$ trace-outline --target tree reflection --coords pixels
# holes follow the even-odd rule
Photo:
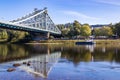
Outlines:
[[[50,54],[56,52],[61,51],[62,55],[60,56],[63,58],[65,58],[71,62],[72,62],[76,65],[81,62],[88,62],[95,61],[93,62],[99,61],[103,61],[114,62],[112,61],[119,63],[120,63],[120,46],[102,45],[90,46],[86,45],[82,46],[70,45],[52,45],[54,44],[50,45],[51,44],[43,45],[21,45],[9,44],[5,45],[3,44],[1,45],[0,46],[0,62],[3,62],[12,60],[16,60],[23,59],[35,56],[39,54]]]
[[[8,47],[5,45],[0,45],[0,61],[6,59],[6,58],[8,51]]]
[[[13,60],[17,60],[28,56],[28,52],[24,50],[26,49],[22,46],[20,45],[13,45],[15,44],[9,45],[10,44],[6,45],[2,44],[1,46],[0,44],[0,62],[8,61]]]
[[[91,61],[91,54],[89,50],[88,50],[84,47],[72,47],[74,48],[70,47],[72,48],[65,47],[62,52],[62,57],[64,57],[68,59],[69,61],[73,61],[73,62],[76,66],[80,61],[84,61],[87,62]]]
[[[50,54],[54,52],[62,50],[61,49],[59,45],[58,47],[53,45],[54,46],[48,45],[24,45],[10,44],[1,44],[0,47],[0,62],[2,62],[17,60],[23,59],[35,56],[39,54]]]
[[[91,47],[85,46],[81,46],[67,47],[63,47],[62,54],[62,58],[65,58],[69,60],[70,61],[71,61],[76,65],[80,62],[84,62],[82,61],[87,62],[95,61],[93,62],[100,61],[104,61],[113,62],[114,61],[120,63],[120,48],[118,46],[114,46],[114,47],[110,45],[111,46],[108,45],[103,47],[103,45],[101,46],[98,45],[93,48],[95,49],[93,49],[92,45]],[[91,48],[92,46],[92,48],[92,51]]]

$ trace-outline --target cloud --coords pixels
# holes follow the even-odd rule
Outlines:
[[[101,3],[109,4],[113,5],[120,6],[120,0],[93,0],[93,1]]]
[[[68,15],[78,17],[86,19],[99,19],[101,18],[97,18],[89,16],[79,12],[75,11],[62,11],[63,13]]]

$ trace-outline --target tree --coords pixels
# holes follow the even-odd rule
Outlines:
[[[0,35],[0,39],[8,39],[8,35],[6,30],[1,30]]]
[[[113,33],[113,35],[116,35],[116,30],[115,25],[109,24],[111,25],[109,25]]]
[[[91,29],[89,25],[88,24],[84,24],[81,28],[81,34],[82,36],[86,36],[87,37],[91,35]]]
[[[63,36],[65,37],[68,36],[70,29],[68,28],[64,29],[61,30]]]
[[[81,25],[76,19],[73,24],[74,30],[74,34],[76,35],[80,35],[81,31]]]
[[[112,36],[113,34],[113,32],[111,28],[112,27],[104,26],[102,28],[98,28],[94,29],[94,35],[97,36]]]
[[[104,26],[103,29],[106,34],[106,36],[112,36],[113,34],[113,33],[112,29],[108,26]]]
[[[100,28],[96,28],[95,30],[94,28],[94,35],[97,36],[101,36],[101,33]]]
[[[20,42],[18,41],[23,40],[30,34],[27,32],[21,31],[9,30],[8,32],[9,36],[8,41],[11,42]]]
[[[120,22],[114,25],[115,27],[115,32],[120,38]]]
[[[5,39],[8,39],[8,34],[6,30],[4,30],[3,33],[3,37],[1,38]]]
[[[76,36],[75,31],[73,27],[71,27],[69,32],[68,35],[70,37]]]

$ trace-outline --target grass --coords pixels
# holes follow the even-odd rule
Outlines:
[[[95,40],[96,44],[120,44],[120,39],[112,40],[110,39],[106,39],[108,40]]]
[[[31,42],[31,44],[35,43],[36,44],[75,44],[75,42],[81,41],[85,41],[83,40],[43,40],[39,41],[32,41],[29,43],[28,44],[30,44]],[[105,40],[95,40],[96,44],[120,44],[120,39],[113,40],[109,39]]]
[[[26,44],[75,44],[75,42],[81,41],[85,41],[83,40],[42,40],[38,41],[32,41]],[[98,39],[94,40],[96,43],[97,44],[108,44],[119,45],[120,43],[120,39]],[[3,39],[2,40],[1,38],[0,43],[6,43],[7,40]]]

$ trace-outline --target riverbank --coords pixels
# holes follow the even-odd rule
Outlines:
[[[96,44],[115,44],[119,45],[120,43],[120,39],[115,40],[117,39],[114,40],[111,40],[107,39],[109,40],[95,40]]]
[[[85,41],[83,40],[42,40],[38,41],[31,41],[28,43],[26,44],[34,44],[32,43],[37,44],[75,44],[75,42],[81,41]],[[120,44],[120,39],[110,40],[111,39],[104,40],[106,39],[102,40],[93,40],[97,43],[95,44]]]

